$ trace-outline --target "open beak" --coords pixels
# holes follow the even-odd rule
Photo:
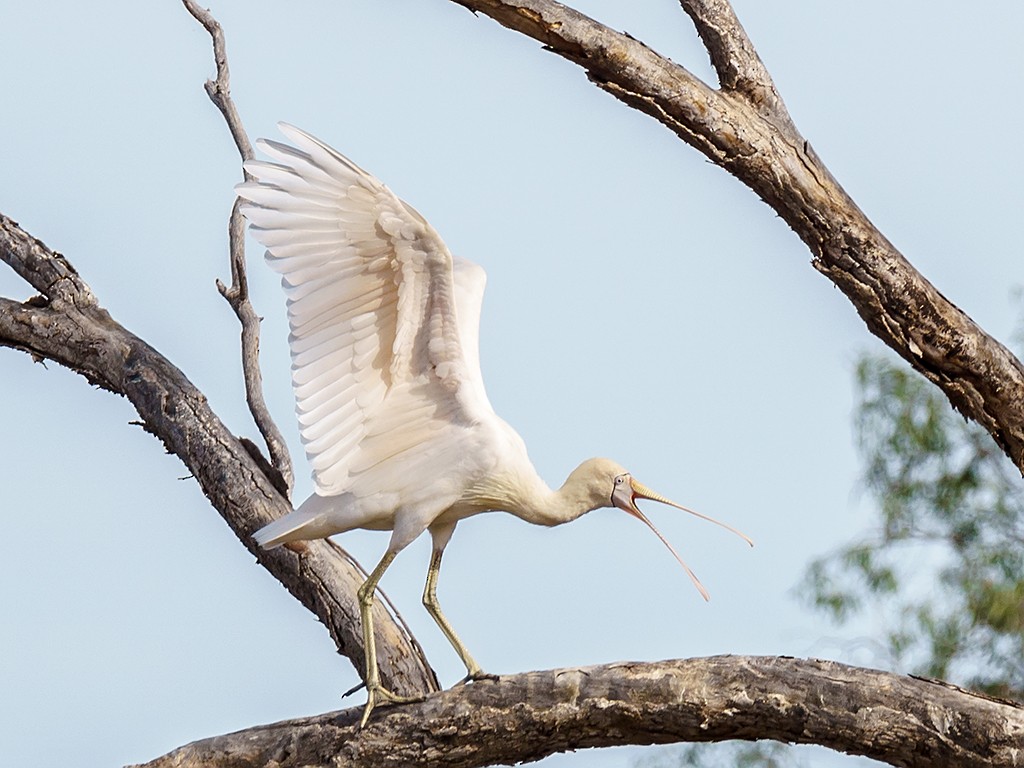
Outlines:
[[[668,541],[636,505],[636,498],[650,499],[671,506],[718,525],[743,538],[752,547],[753,541],[741,532],[719,521],[676,503],[660,495],[633,479],[631,475],[620,476],[623,482],[616,482],[611,499],[613,505],[634,516],[650,528],[670,551],[687,573],[704,599],[709,601],[709,594],[695,575]]]

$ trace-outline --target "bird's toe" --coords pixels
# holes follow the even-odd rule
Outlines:
[[[424,700],[425,696],[403,696],[396,694],[380,685],[371,685],[367,687],[367,700],[359,727],[363,728],[366,724],[373,710],[379,705],[383,706],[412,703]]]
[[[481,668],[468,673],[466,676],[456,683],[454,687],[462,686],[472,682],[476,682],[484,680],[497,681],[499,680],[499,676],[494,674],[486,673]]]

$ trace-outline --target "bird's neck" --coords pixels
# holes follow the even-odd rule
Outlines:
[[[572,521],[586,513],[601,506],[600,502],[594,499],[591,489],[574,481],[571,475],[562,486],[556,491],[549,490],[545,502],[538,510],[540,519],[534,522],[544,525],[553,526]]]
[[[547,526],[556,526],[573,520],[601,505],[593,501],[587,488],[569,480],[558,490],[551,490],[534,471],[527,473],[517,473],[516,477],[490,477],[474,490],[480,503],[490,509],[506,511],[529,523]]]

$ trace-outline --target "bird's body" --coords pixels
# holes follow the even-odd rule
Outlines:
[[[333,535],[357,528],[393,531],[386,553],[360,590],[369,694],[364,723],[377,698],[396,699],[379,684],[369,608],[377,582],[396,554],[426,530],[433,536],[433,552],[423,601],[475,678],[483,674],[441,613],[434,590],[443,550],[459,520],[487,511],[505,511],[533,524],[558,525],[602,506],[617,506],[643,521],[671,548],[633,502],[639,497],[679,506],[639,484],[619,464],[605,458],[583,461],[558,490],[551,490],[536,473],[519,434],[494,413],[484,389],[479,360],[478,331],[485,276],[480,266],[453,257],[426,219],[376,179],[326,145],[294,127],[280,126],[295,147],[268,141],[258,142],[273,162],[246,162],[245,169],[254,178],[238,187],[253,234],[267,247],[268,264],[280,273],[288,301],[293,377],[301,435],[314,472],[315,492],[299,508],[254,534],[263,547]]]

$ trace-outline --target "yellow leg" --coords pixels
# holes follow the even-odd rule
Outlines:
[[[435,549],[432,554],[422,600],[425,607],[453,647],[467,668],[467,675],[462,682],[484,679],[497,679],[495,675],[487,675],[473,658],[465,646],[458,637],[442,611],[436,596],[436,586],[439,573],[442,554],[442,550]]]
[[[384,572],[397,555],[397,551],[389,549],[359,589],[358,594],[365,653],[367,701],[359,728],[364,727],[376,704],[383,702],[392,703],[405,703],[421,700],[422,697],[402,697],[381,686],[375,644],[372,615],[373,596],[378,583]]]

